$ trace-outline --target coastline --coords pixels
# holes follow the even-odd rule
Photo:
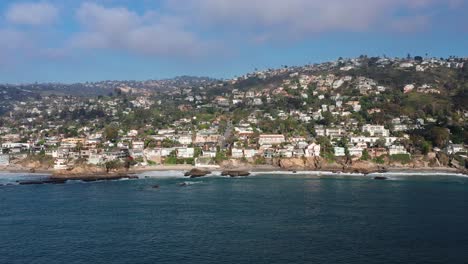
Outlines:
[[[382,171],[364,171],[358,170],[352,171],[348,171],[337,169],[324,168],[322,169],[310,169],[306,168],[296,169],[288,169],[269,165],[253,166],[248,166],[236,168],[226,168],[222,167],[216,168],[211,168],[197,167],[190,165],[158,165],[156,166],[146,166],[136,167],[126,171],[120,171],[108,173],[104,172],[89,171],[89,172],[84,171],[77,173],[65,173],[51,169],[37,169],[31,170],[30,168],[22,167],[0,167],[0,173],[12,173],[43,174],[58,175],[62,178],[70,178],[87,176],[92,177],[99,175],[103,177],[117,175],[132,175],[150,172],[180,171],[181,173],[195,169],[200,169],[210,171],[216,173],[220,173],[227,170],[242,171],[248,171],[252,173],[260,173],[295,172],[299,173],[304,172],[309,173],[313,173],[354,174],[373,174],[378,173],[383,174],[400,173],[417,174],[421,175],[428,174],[435,174],[439,173],[456,175],[457,174],[468,175],[467,171],[462,171],[456,168],[444,167],[435,167],[431,168],[427,167],[400,167],[402,166],[387,167]]]

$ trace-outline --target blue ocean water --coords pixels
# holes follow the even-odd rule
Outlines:
[[[77,182],[60,185],[0,186],[0,263],[30,263],[41,264],[64,263],[274,263],[468,263],[468,178],[445,176],[394,176],[388,181],[378,181],[368,177],[321,177],[302,175],[273,175],[266,174],[245,178],[212,177],[190,180],[177,177],[167,177],[120,181],[85,183]],[[19,177],[15,174],[0,174],[0,184],[13,181]],[[187,187],[178,185],[187,181]],[[158,189],[151,188],[156,184],[160,185]]]

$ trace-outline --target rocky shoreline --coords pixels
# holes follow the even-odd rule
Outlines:
[[[434,174],[438,173],[459,174],[468,175],[468,171],[457,168],[447,167],[433,167],[404,165],[390,166],[380,165],[370,162],[358,161],[351,164],[341,163],[329,163],[316,159],[280,159],[276,161],[276,165],[265,165],[257,166],[237,164],[240,167],[230,166],[225,166],[212,171],[219,173],[223,176],[236,177],[245,177],[250,175],[254,172],[293,172],[297,173],[304,172],[319,172],[334,173],[359,174],[366,175],[376,173],[397,173],[420,174]],[[36,180],[20,181],[16,182],[21,185],[52,184],[63,184],[69,181],[81,181],[85,182],[106,181],[125,179],[138,179],[137,173],[156,171],[181,171],[185,177],[196,178],[211,175],[213,172],[204,168],[198,168],[191,166],[185,166],[181,167],[173,166],[164,166],[140,168],[136,170],[106,172],[102,168],[86,166],[88,167],[78,167],[71,170],[56,171],[46,170],[37,171],[26,168],[21,170],[17,167],[11,171],[6,168],[0,168],[0,170],[16,173],[31,173],[52,174],[44,179]]]

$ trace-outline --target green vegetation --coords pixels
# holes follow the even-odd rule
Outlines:
[[[408,154],[395,154],[397,155],[392,155],[390,156],[390,160],[393,162],[397,162],[403,164],[407,164],[411,162],[411,156]]]
[[[366,161],[367,161],[371,159],[371,157],[367,149],[364,149],[362,153],[361,160]]]
[[[255,158],[254,163],[256,165],[265,165],[266,163],[266,159],[263,157],[259,156]]]
[[[378,157],[377,157],[372,160],[374,163],[381,164],[385,164],[385,159],[384,157],[386,156],[380,156]]]

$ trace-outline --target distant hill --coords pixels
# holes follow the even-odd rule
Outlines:
[[[109,80],[97,82],[90,82],[69,84],[59,83],[44,83],[22,84],[15,85],[11,84],[4,84],[0,86],[4,91],[10,91],[6,93],[13,95],[23,91],[22,96],[28,96],[26,97],[41,95],[52,95],[50,94],[63,95],[92,97],[102,95],[108,95],[119,90],[126,92],[130,91],[137,94],[142,93],[167,91],[175,89],[212,85],[212,84],[220,81],[212,78],[204,77],[181,76],[169,79],[139,81],[129,80],[121,81]],[[17,99],[17,97],[10,97],[13,99]]]

